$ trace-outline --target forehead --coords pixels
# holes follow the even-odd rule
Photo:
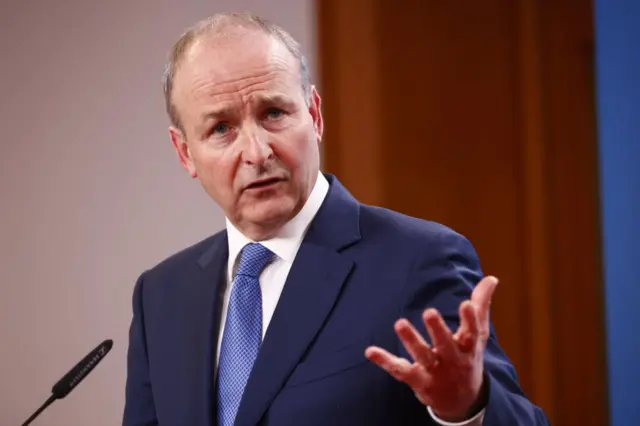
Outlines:
[[[204,36],[198,39],[186,53],[177,71],[174,82],[174,102],[188,108],[191,104],[214,99],[219,101],[234,97],[245,97],[257,92],[276,92],[294,95],[293,91],[300,92],[301,84],[299,62],[288,50],[285,45],[269,35],[252,31],[238,31],[220,36]]]

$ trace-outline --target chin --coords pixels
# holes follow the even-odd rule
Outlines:
[[[245,217],[247,221],[255,224],[276,225],[281,225],[291,219],[295,214],[296,203],[290,199],[274,199],[270,200],[265,200],[255,205]]]

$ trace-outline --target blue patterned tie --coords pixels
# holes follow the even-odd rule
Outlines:
[[[262,297],[258,278],[262,270],[273,257],[273,253],[262,245],[255,243],[250,243],[243,248],[240,261],[231,292],[222,342],[220,351],[218,377],[218,425],[223,426],[232,426],[250,373],[258,353],[262,338]]]

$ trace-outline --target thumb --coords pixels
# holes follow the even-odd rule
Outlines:
[[[471,297],[471,301],[475,307],[478,317],[481,332],[488,332],[489,326],[489,312],[493,294],[498,283],[498,279],[493,276],[487,276],[480,281],[472,293]]]

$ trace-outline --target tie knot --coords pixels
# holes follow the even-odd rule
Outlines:
[[[243,248],[237,272],[237,275],[243,275],[257,278],[268,263],[273,257],[274,255],[269,249],[258,243],[250,243]]]

